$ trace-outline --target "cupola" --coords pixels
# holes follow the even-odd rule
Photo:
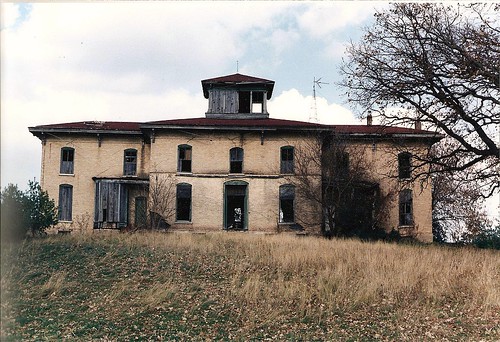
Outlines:
[[[237,73],[236,74],[208,79],[201,81],[203,90],[204,97],[208,99],[208,109],[206,113],[206,118],[249,119],[255,119],[268,118],[269,114],[267,110],[267,102],[271,97],[275,82],[270,80],[244,75]]]

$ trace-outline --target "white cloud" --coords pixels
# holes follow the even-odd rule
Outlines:
[[[10,3],[2,3],[4,2],[0,3],[0,17],[1,27],[2,29],[7,28],[11,28],[16,22],[20,15],[19,10],[18,4]]]
[[[312,96],[305,96],[301,94],[295,89],[284,91],[269,102],[268,109],[269,107],[270,117],[282,119],[304,121],[309,121],[314,118],[317,111],[317,116],[318,122],[324,124],[336,124],[340,125],[347,124],[358,124],[361,122],[356,119],[351,111],[338,104],[330,103],[323,97],[316,97],[316,111],[314,109],[314,100]]]
[[[332,34],[339,30],[346,28],[348,26],[359,25],[370,16],[373,16],[373,2],[350,2],[348,5],[343,2],[325,2],[321,2],[315,3],[311,6],[300,16],[298,20],[300,28],[308,32],[313,36],[317,38],[321,38]]]

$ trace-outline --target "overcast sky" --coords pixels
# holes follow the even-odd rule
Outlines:
[[[319,122],[341,124],[358,122],[344,103],[340,90],[333,84],[340,78],[338,69],[346,43],[361,38],[361,28],[372,20],[375,7],[382,8],[386,2],[154,2],[35,3],[1,3],[1,186],[13,183],[25,188],[28,180],[40,177],[41,142],[28,132],[28,126],[88,120],[113,121],[146,121],[204,116],[209,104],[202,94],[200,80],[235,73],[238,65],[241,73],[276,81],[273,97],[268,107],[271,117],[308,121],[314,110],[312,95],[313,79],[321,77],[324,84],[317,91],[317,110]]]

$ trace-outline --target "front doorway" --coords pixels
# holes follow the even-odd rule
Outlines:
[[[233,181],[225,184],[225,189],[224,228],[228,230],[247,230],[247,183],[240,181]]]

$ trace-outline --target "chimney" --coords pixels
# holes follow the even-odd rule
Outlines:
[[[369,111],[367,117],[367,125],[370,126],[372,125],[372,116],[371,111]]]
[[[415,128],[416,130],[420,130],[422,129],[422,125],[420,119],[417,119],[415,122]]]

